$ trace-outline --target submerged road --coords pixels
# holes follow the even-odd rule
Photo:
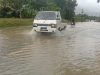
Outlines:
[[[72,27],[68,26],[67,29],[61,32],[59,32],[51,34],[43,34],[37,33],[30,31],[33,29],[30,27],[23,27],[13,28],[15,27],[10,28],[6,28],[0,29],[0,75],[100,75],[100,23],[96,22],[84,22],[82,23],[77,23],[75,28],[70,28]]]

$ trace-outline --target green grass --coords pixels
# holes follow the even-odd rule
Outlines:
[[[25,19],[13,18],[0,18],[0,27],[7,27],[20,26],[25,26],[32,25],[33,19]]]

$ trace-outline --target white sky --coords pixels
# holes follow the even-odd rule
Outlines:
[[[91,15],[95,15],[100,16],[100,3],[97,3],[97,0],[77,0],[78,6],[76,8],[76,13],[80,13],[82,10],[83,8],[84,12],[85,13]]]

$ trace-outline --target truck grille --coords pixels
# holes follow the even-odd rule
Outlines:
[[[37,24],[37,26],[51,26],[48,24]]]
[[[48,27],[41,27],[41,29],[39,30],[44,31],[48,31],[47,28]]]

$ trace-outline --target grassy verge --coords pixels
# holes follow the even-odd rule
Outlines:
[[[12,18],[0,18],[0,27],[7,27],[20,26],[32,25],[33,19],[24,19]]]

